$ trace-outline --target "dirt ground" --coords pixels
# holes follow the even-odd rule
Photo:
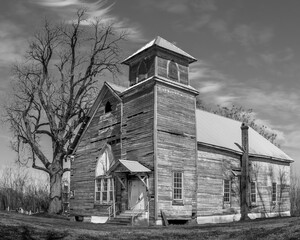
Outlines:
[[[198,225],[194,224],[188,225],[175,225],[166,227],[160,226],[141,227],[121,226],[115,226],[103,224],[98,224],[78,222],[74,222],[61,218],[53,218],[22,215],[16,213],[0,212],[0,239],[8,239],[15,240],[24,239],[32,240],[45,239],[49,240],[53,239],[76,240],[99,239],[103,240],[114,239],[144,239],[142,240],[151,239],[202,239],[264,239],[300,239],[300,217],[291,217],[255,220],[243,222],[237,222],[222,224],[214,224]]]

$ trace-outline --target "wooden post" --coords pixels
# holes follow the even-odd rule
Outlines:
[[[249,204],[249,154],[249,144],[248,131],[249,127],[244,123],[243,122],[241,127],[242,135],[242,146],[243,152],[241,164],[241,215],[241,220],[245,220],[250,218],[248,216]]]
[[[113,198],[113,214],[115,218],[116,216],[116,210],[115,195],[115,188],[114,183],[114,179],[112,176],[111,180],[112,182],[111,186],[112,184]]]

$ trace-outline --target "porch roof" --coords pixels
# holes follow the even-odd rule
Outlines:
[[[108,171],[109,173],[114,172],[125,172],[136,173],[140,173],[151,172],[151,170],[144,166],[140,163],[136,161],[128,160],[124,160],[120,159],[112,166],[111,167]]]

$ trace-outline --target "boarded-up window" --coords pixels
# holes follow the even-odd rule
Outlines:
[[[256,183],[255,182],[251,182],[250,197],[251,202],[254,203],[256,202]]]
[[[277,184],[273,182],[272,185],[272,201],[275,202],[277,197]]]
[[[224,203],[229,203],[230,201],[230,181],[228,180],[224,180]]]
[[[181,172],[176,172],[178,171],[174,172],[173,173],[173,200],[177,200],[182,201],[183,199],[183,173]]]
[[[178,69],[177,65],[174,61],[170,61],[169,63],[168,70],[168,76],[170,79],[178,81]]]

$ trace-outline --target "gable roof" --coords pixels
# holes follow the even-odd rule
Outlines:
[[[118,95],[119,95],[127,89],[129,87],[126,87],[114,84],[115,83],[111,83],[105,82],[105,84],[109,87]]]
[[[157,46],[168,50],[183,56],[189,59],[189,64],[198,60],[194,58],[194,57],[184,51],[175,45],[166,40],[159,36],[156,37],[156,38],[149,42],[141,48],[124,60],[122,63],[127,64],[128,64],[128,61],[136,55],[137,55],[146,50],[154,46]]]
[[[137,173],[141,173],[150,172],[152,171],[137,161],[128,160],[124,160],[120,159],[112,166],[111,167],[108,171],[109,173],[112,172],[118,172],[118,168],[119,170],[119,172],[124,172]]]
[[[126,87],[125,87],[111,83],[105,82],[104,83],[97,97],[88,112],[86,119],[81,125],[79,130],[76,135],[72,145],[73,145],[71,149],[71,154],[75,153],[80,142],[94,116],[102,100],[105,93],[105,89],[108,89],[120,102],[121,100],[120,95],[125,89],[126,91]]]
[[[197,133],[197,141],[204,144],[222,148],[233,151],[242,155],[242,151],[237,147],[235,143],[241,145],[241,122],[211,113],[202,110],[196,109]],[[253,129],[249,126],[248,136],[249,134],[249,155],[261,157],[272,158],[279,160],[285,160],[292,161],[292,159],[280,149],[266,139]]]

